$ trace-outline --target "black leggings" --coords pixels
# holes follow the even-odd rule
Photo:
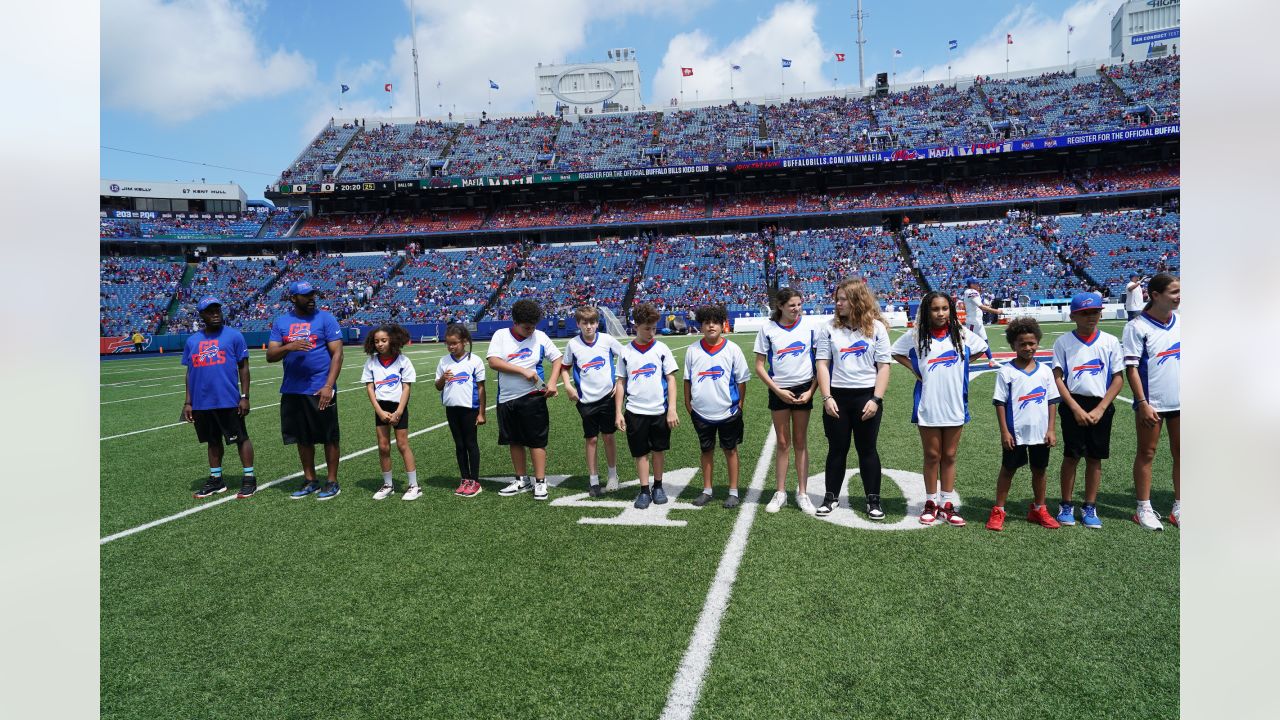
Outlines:
[[[475,424],[478,414],[478,409],[454,406],[446,406],[446,416],[455,446],[456,457],[460,472],[460,478],[478,480],[480,451],[477,439],[477,429]]]
[[[883,411],[879,411],[869,420],[861,420],[864,405],[874,396],[874,388],[843,388],[833,387],[830,392],[837,403],[840,418],[834,418],[822,411],[824,431],[829,447],[825,465],[826,492],[837,496],[844,477],[851,436],[858,455],[859,470],[865,494],[879,496],[881,487],[881,464],[877,448],[877,439]]]

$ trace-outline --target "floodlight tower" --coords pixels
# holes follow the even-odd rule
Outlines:
[[[863,36],[863,19],[870,14],[863,12],[861,0],[857,0],[856,9],[854,16],[857,22],[857,38],[856,43],[858,48],[859,87],[861,90],[864,86],[864,50],[865,40]]]
[[[412,54],[414,74],[415,105],[416,111],[416,117],[421,118],[422,116],[420,98],[418,58],[418,52],[416,42],[416,0],[410,2],[412,42]]]

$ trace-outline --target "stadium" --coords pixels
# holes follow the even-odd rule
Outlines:
[[[1093,291],[1102,297],[1101,331],[1122,337],[1129,278],[1180,273],[1180,58],[1174,44],[1151,41],[1147,56],[891,85],[885,72],[866,88],[637,107],[590,98],[531,113],[434,118],[332,117],[255,200],[237,184],[100,180],[101,713],[103,717],[1034,717],[1072,713],[1103,717],[1171,717],[1179,715],[1179,542],[1167,439],[1155,454],[1151,503],[1166,520],[1157,534],[1134,524],[1132,461],[1138,451],[1131,387],[1123,385],[1096,506],[1104,530],[1046,529],[1021,519],[1032,498],[1025,473],[1015,476],[1004,532],[984,530],[1001,464],[1001,421],[986,402],[1014,351],[1003,330],[1013,317],[1036,317],[1044,331],[1040,362],[1058,337],[1072,332],[1072,296]],[[782,288],[800,292],[807,327],[827,321],[836,310],[835,287],[856,276],[874,292],[892,341],[915,329],[926,293],[960,297],[970,279],[980,285],[989,334],[992,363],[965,364],[970,419],[959,446],[956,490],[970,522],[964,527],[921,525],[925,491],[910,368],[894,365],[883,401],[884,523],[867,518],[853,456],[834,512],[819,518],[790,504],[766,514],[779,445],[767,409],[770,390],[754,375],[746,384],[740,466],[743,506],[725,510],[726,466],[716,450],[715,503],[697,507],[699,440],[682,405],[666,459],[666,505],[635,509],[636,467],[619,449],[620,488],[596,496],[589,485],[578,412],[564,391],[548,399],[547,502],[499,495],[514,474],[494,416],[478,429],[482,493],[463,499],[445,409],[433,388],[414,389],[409,437],[424,493],[418,503],[373,501],[383,482],[362,374],[366,338],[385,322],[404,326],[411,341],[402,351],[431,383],[451,324],[466,326],[479,358],[513,325],[514,303],[532,299],[543,315],[536,325],[561,352],[578,333],[577,308],[599,307],[601,331],[631,343],[639,306],[658,310],[658,335],[684,372],[686,352],[702,338],[698,307],[725,305],[729,335],[749,359]],[[304,482],[295,450],[280,442],[282,365],[268,361],[274,320],[292,311],[300,282],[338,322],[344,355],[333,397],[341,427],[340,495],[328,503],[290,497]],[[257,493],[235,499],[241,463],[230,452],[223,463],[232,493],[196,500],[210,468],[178,406],[187,394],[183,350],[203,325],[197,302],[212,295],[249,349],[246,430],[256,443]],[[809,495],[819,503],[828,442],[816,417],[809,427]],[[1048,503],[1056,511],[1062,447],[1051,449]],[[391,452],[398,492],[405,479],[399,455]],[[500,397],[491,377],[487,410]]]

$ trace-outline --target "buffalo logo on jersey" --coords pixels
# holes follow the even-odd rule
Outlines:
[[[795,356],[797,357],[803,355],[806,349],[806,345],[801,341],[796,341],[786,347],[779,350],[776,354],[777,359],[790,356]]]
[[[226,353],[220,349],[219,345],[217,340],[200,341],[197,352],[192,355],[192,367],[205,367],[221,365],[226,362]]]
[[[1103,360],[1096,358],[1071,368],[1075,373],[1074,378],[1078,379],[1086,372],[1093,376],[1097,376],[1103,371],[1104,367]]]
[[[308,322],[290,324],[288,331],[284,339],[286,343],[298,340],[308,340],[313,347],[317,346],[319,339],[318,335],[311,334],[311,324]]]
[[[847,347],[839,349],[840,355],[840,359],[843,360],[852,355],[856,358],[860,358],[866,353],[869,348],[868,343],[864,340],[860,340]]]
[[[653,377],[657,371],[657,366],[653,363],[648,363],[630,372],[632,378]]]
[[[1179,342],[1172,345],[1169,349],[1159,353],[1155,356],[1158,358],[1157,365],[1161,365],[1171,359],[1180,360],[1180,342]]]
[[[393,388],[400,384],[401,377],[399,374],[391,374],[382,379],[375,381],[375,388]]]
[[[706,379],[710,379],[714,381],[724,376],[725,371],[722,367],[717,365],[712,367],[707,370],[698,372],[697,374],[699,383]]]
[[[446,384],[465,384],[471,380],[471,375],[466,372],[454,373],[452,377]]]
[[[506,358],[508,361],[515,360],[522,360],[531,357],[533,351],[529,348],[522,348],[515,352],[508,354]]]
[[[1035,387],[1030,393],[1018,397],[1018,401],[1020,402],[1019,409],[1023,409],[1032,403],[1043,403],[1047,396],[1047,392],[1044,387]]]
[[[601,356],[597,356],[579,366],[582,372],[588,372],[591,370],[603,368],[606,364],[606,360]]]
[[[931,372],[939,366],[948,368],[953,366],[958,362],[960,358],[958,354],[955,350],[949,350],[936,357],[928,360],[929,371]]]

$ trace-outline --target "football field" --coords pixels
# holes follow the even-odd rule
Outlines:
[[[507,449],[497,445],[496,410],[480,430],[482,495],[456,498],[457,468],[443,409],[431,383],[443,344],[406,347],[420,377],[410,404],[410,430],[424,496],[416,502],[371,499],[381,481],[371,409],[359,377],[365,355],[348,345],[337,398],[342,430],[341,496],[329,501],[288,498],[301,482],[296,450],[281,444],[278,407],[281,367],[253,351],[250,434],[255,444],[259,494],[235,501],[241,466],[231,447],[222,463],[230,492],[201,501],[191,496],[207,477],[206,455],[189,425],[178,422],[184,371],[178,354],[101,363],[101,709],[103,718],[1018,718],[1056,716],[1159,718],[1178,716],[1179,624],[1179,530],[1150,533],[1132,523],[1134,427],[1131,405],[1120,399],[1098,504],[1105,528],[1045,530],[1024,520],[1031,493],[1028,469],[1015,476],[1004,533],[985,531],[1000,460],[999,428],[991,403],[994,372],[975,373],[970,381],[971,421],[960,444],[957,488],[968,527],[921,527],[912,516],[923,502],[920,441],[910,420],[913,377],[895,363],[880,434],[886,521],[878,527],[865,520],[854,452],[849,459],[853,501],[825,520],[800,513],[793,501],[775,515],[762,509],[774,488],[772,433],[763,382],[748,384],[740,474],[746,503],[730,511],[719,506],[727,484],[723,456],[716,450],[716,501],[700,509],[689,504],[699,487],[697,438],[682,405],[666,461],[669,504],[636,512],[634,464],[619,433],[621,491],[589,499],[580,420],[564,393],[550,400],[549,503],[497,495],[512,473]],[[826,446],[818,402],[810,424],[810,494],[820,502]],[[1155,462],[1152,504],[1166,516],[1173,500],[1166,437]],[[1049,473],[1049,508],[1057,510],[1060,448],[1053,449]],[[701,336],[663,338],[683,367],[684,348]],[[1044,350],[1071,325],[1045,324]],[[752,360],[753,333],[730,336]],[[1007,352],[1002,327],[991,326],[992,349]],[[405,487],[403,465],[393,450],[397,491]],[[1110,320],[1101,329],[1119,337],[1123,323]],[[1081,462],[1075,495],[1085,488]],[[498,394],[490,373],[488,403]]]

